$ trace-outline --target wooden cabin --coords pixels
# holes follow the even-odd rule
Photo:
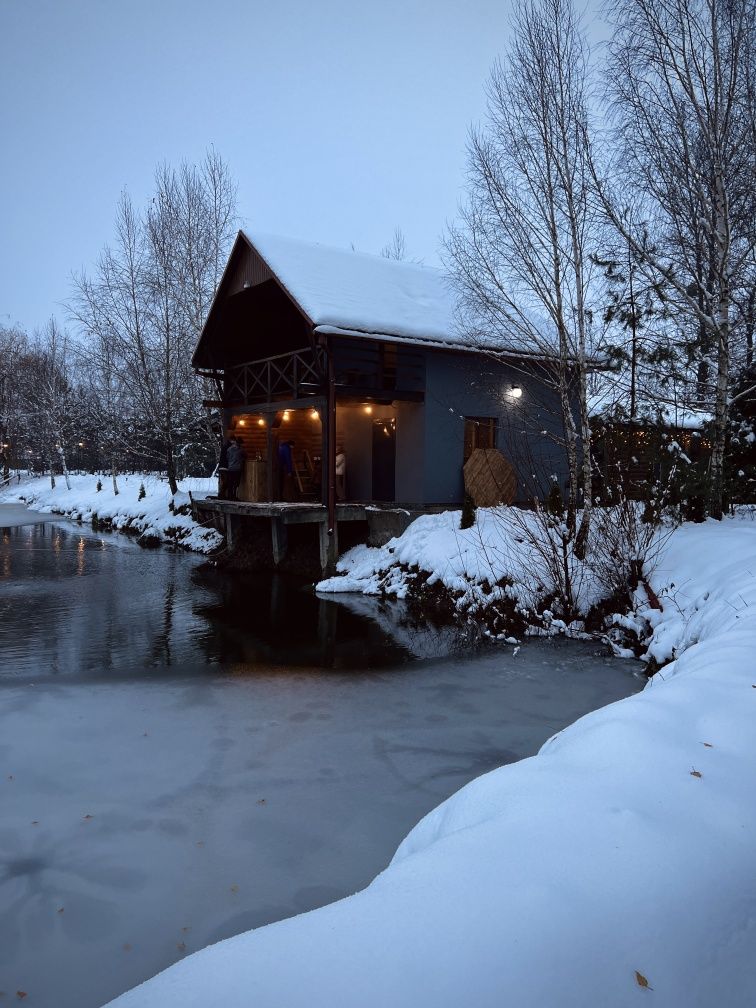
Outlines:
[[[193,357],[194,368],[216,389],[208,401],[221,408],[225,430],[242,439],[248,457],[239,499],[258,504],[311,503],[328,510],[328,529],[335,528],[337,507],[348,505],[425,511],[459,506],[464,498],[463,466],[475,448],[497,448],[506,459],[513,473],[510,500],[532,500],[555,475],[563,483],[566,469],[557,440],[561,433],[560,409],[554,393],[540,380],[532,349],[517,343],[470,347],[455,329],[453,299],[440,269],[294,240],[240,231]],[[281,445],[290,444],[294,466],[291,478],[281,468]],[[337,452],[346,456],[344,480],[336,478]]]

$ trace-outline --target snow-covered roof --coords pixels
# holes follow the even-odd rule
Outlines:
[[[480,342],[474,348],[455,325],[453,292],[445,275],[440,269],[360,252],[333,248],[300,240],[245,231],[244,235],[319,331],[385,337],[467,349],[480,349]],[[513,337],[512,343],[490,342],[488,349],[524,353],[535,352]]]

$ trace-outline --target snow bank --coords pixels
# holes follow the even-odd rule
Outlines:
[[[222,544],[223,538],[217,531],[203,527],[194,521],[190,514],[175,513],[179,509],[188,510],[190,491],[203,495],[216,483],[212,479],[187,479],[180,482],[178,495],[172,497],[167,481],[153,474],[132,474],[118,477],[119,495],[114,495],[112,481],[109,475],[73,474],[69,477],[72,489],[67,489],[64,477],[56,477],[56,487],[51,489],[49,476],[27,479],[0,491],[0,502],[22,502],[40,512],[53,513],[89,523],[94,517],[118,530],[127,531],[203,553],[209,553]],[[140,501],[139,496],[142,485],[146,495]],[[97,491],[98,480],[103,488]],[[172,502],[175,511],[169,510]]]
[[[452,593],[458,593],[457,609],[469,612],[479,605],[486,605],[505,595],[513,597],[525,613],[540,612],[554,587],[537,574],[545,567],[532,544],[543,540],[543,531],[532,512],[507,507],[501,508],[477,509],[475,526],[464,530],[459,529],[461,512],[453,511],[420,516],[398,537],[379,548],[358,546],[347,552],[337,563],[337,576],[319,582],[317,590],[324,593],[357,592],[370,595],[384,594],[401,599],[406,597],[412,578],[409,569],[414,567],[431,574],[426,583],[429,587],[440,582]],[[587,567],[573,558],[572,563],[578,609],[584,614],[604,596],[601,587]]]
[[[328,907],[238,936],[199,952],[113,1002],[119,1008],[227,1008],[359,1005],[364,1008],[472,1005],[481,1008],[603,1005],[619,1008],[647,1003],[673,1008],[746,1007],[756,1003],[756,875],[752,868],[756,821],[756,522],[732,520],[680,528],[672,537],[652,585],[665,602],[652,646],[677,657],[639,694],[592,713],[551,739],[536,756],[478,778],[428,815],[403,842],[390,865],[366,890]]]

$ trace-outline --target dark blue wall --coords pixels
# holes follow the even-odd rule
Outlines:
[[[464,493],[462,468],[464,447],[464,416],[497,417],[497,447],[513,465],[518,476],[517,501],[530,501],[536,492],[542,497],[547,492],[551,476],[555,475],[564,489],[567,473],[563,450],[548,435],[563,436],[558,396],[538,379],[537,365],[523,369],[500,363],[478,355],[426,351],[426,367],[424,479],[424,503],[461,503]],[[511,396],[512,385],[521,386],[523,393],[519,400]]]

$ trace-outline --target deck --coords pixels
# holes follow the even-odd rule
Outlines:
[[[344,523],[365,522],[367,526],[366,541],[371,545],[381,545],[394,536],[401,534],[414,518],[426,509],[410,509],[390,504],[382,505],[351,502],[336,503],[334,527],[329,527],[327,506],[312,502],[260,502],[230,501],[214,497],[192,498],[193,515],[201,522],[213,524],[225,536],[227,549],[231,554],[236,552],[246,520],[261,520],[269,523],[274,568],[282,566],[287,556],[288,542],[288,528],[292,526],[311,525],[317,532],[317,544],[321,574],[333,573],[339,553],[339,526]]]

